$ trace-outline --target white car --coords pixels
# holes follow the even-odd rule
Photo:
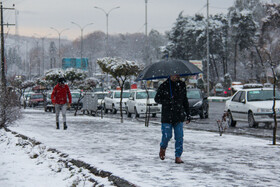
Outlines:
[[[133,92],[132,90],[128,101],[127,102],[127,107],[126,109],[128,118],[129,117],[131,117],[131,114],[135,114],[136,117],[139,117],[140,114],[145,114],[148,108],[153,117],[155,117],[157,113],[161,113],[161,105],[157,104],[154,100],[155,94],[156,96],[156,91],[152,90],[148,90],[148,95],[146,90],[134,90]]]
[[[120,107],[121,91],[119,90],[113,90],[115,91],[110,91],[108,95],[104,98],[104,109],[105,113],[108,113],[109,110],[113,112],[112,113],[116,114],[119,109],[120,111]],[[129,97],[130,93],[130,92],[125,90],[123,91],[122,100],[122,110],[125,110],[126,103]]]
[[[108,92],[95,92],[92,94],[94,98],[94,95],[96,95],[98,99],[98,109],[101,110],[102,109],[104,105],[104,101],[105,97],[110,93]]]
[[[235,127],[237,121],[243,122],[247,122],[249,125],[249,127],[258,127],[258,123],[264,123],[269,126],[274,121],[273,114],[273,88],[252,88],[250,89],[243,89],[238,91],[232,96],[230,100],[226,101],[225,108],[225,112],[227,112],[229,125]],[[280,118],[280,91],[276,89],[275,99],[276,97],[275,107],[277,118]]]
[[[24,92],[24,94],[22,96],[20,101],[22,106],[24,106],[28,105],[31,95],[32,94],[36,93],[34,92]]]

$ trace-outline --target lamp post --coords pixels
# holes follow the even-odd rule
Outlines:
[[[61,47],[60,49],[61,43],[61,39],[60,41],[62,32],[67,31],[65,30],[69,30],[69,28],[66,28],[60,31],[53,27],[49,27],[54,30],[58,33],[59,40],[58,43],[59,41],[58,48],[59,46],[58,52],[59,60],[61,64],[61,49],[60,51]]]
[[[39,35],[35,33],[33,34],[41,38],[42,42],[42,71],[44,74],[44,41],[46,37],[51,35],[52,34],[48,34],[42,37]],[[41,70],[40,72],[41,67],[40,66],[40,61],[39,63],[39,77],[41,74]]]
[[[86,24],[86,25],[82,27],[78,24],[74,22],[70,22],[73,24],[77,25],[81,30],[81,62],[82,64],[83,50],[83,31],[85,28],[86,27],[93,24],[93,23]]]
[[[210,62],[209,55],[209,0],[207,0],[207,95],[209,98],[209,66]]]
[[[111,9],[107,12],[102,8],[96,6],[93,8],[99,9],[105,13],[106,17],[106,52],[108,57],[108,19],[110,12],[116,9],[120,8],[120,6],[116,7],[115,7]]]

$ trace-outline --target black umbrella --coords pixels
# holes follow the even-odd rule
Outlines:
[[[198,67],[191,63],[187,61],[181,60],[177,60],[174,59],[170,60],[165,60],[154,63],[144,68],[144,70],[140,72],[136,79],[136,81],[145,80],[159,79],[163,78],[167,78],[172,75],[178,75],[183,76],[196,75],[203,72],[198,68]]]

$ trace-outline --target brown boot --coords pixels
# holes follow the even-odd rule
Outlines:
[[[165,158],[165,153],[166,149],[160,148],[159,156],[161,160],[164,160]]]
[[[181,159],[180,157],[176,157],[175,159],[175,163],[179,164],[184,163]]]

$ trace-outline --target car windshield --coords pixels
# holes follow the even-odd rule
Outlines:
[[[129,98],[130,94],[129,92],[123,92],[123,93],[122,97],[125,98]],[[116,98],[120,98],[121,92],[115,92],[114,97]]]
[[[188,99],[200,99],[201,97],[200,91],[198,90],[189,90],[188,89],[187,94]]]
[[[104,99],[104,97],[108,94],[97,94],[97,98],[100,99]]]
[[[31,99],[39,99],[43,98],[43,95],[41,94],[37,94],[35,95],[31,95]]]
[[[260,101],[273,100],[273,90],[251,90],[253,91],[248,91],[247,96],[247,101]],[[276,90],[275,97],[278,100],[280,100],[280,92]]]
[[[71,93],[72,98],[79,98],[80,97],[80,93]]]
[[[137,92],[136,95],[136,99],[146,99],[147,97],[147,92],[143,91],[144,92]],[[149,98],[154,98],[156,94],[157,93],[153,91],[149,91],[148,94],[149,94]]]

